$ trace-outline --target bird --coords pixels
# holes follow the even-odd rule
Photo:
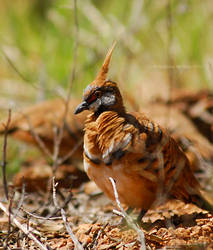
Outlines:
[[[172,136],[184,152],[189,160],[191,168],[200,175],[201,172],[206,172],[212,168],[211,164],[213,159],[213,146],[206,137],[202,135],[190,119],[177,108],[175,106],[171,106],[159,101],[155,101],[150,103],[139,105],[139,111],[144,112],[148,117],[152,117],[152,119],[158,121],[158,124],[166,128],[168,133]],[[206,177],[208,180],[210,175],[206,174],[201,176]]]
[[[55,135],[62,125],[63,123],[66,106],[66,102],[61,98],[56,98],[49,100],[43,101],[31,106],[26,108],[20,112],[12,113],[11,118],[9,125],[8,131],[8,135],[16,139],[35,146],[41,149],[41,146],[36,138],[40,138],[40,140],[44,145],[44,146],[52,155],[54,151],[55,141]],[[64,125],[62,140],[59,150],[59,157],[66,157],[77,144],[82,140],[83,136],[83,130],[84,122],[86,118],[86,113],[81,115],[77,117],[73,115],[74,109],[79,101],[77,98],[71,97],[69,103],[68,110]],[[82,155],[83,149],[81,144],[76,151],[72,155],[69,160],[82,160]],[[5,125],[7,122],[7,117],[4,121],[0,122],[0,135],[4,135],[5,131]]]
[[[106,55],[104,62],[94,81],[89,84],[85,89],[83,95],[83,101],[76,107],[75,114],[78,114],[86,110],[90,111],[85,122],[84,135],[84,168],[87,174],[110,199],[115,201],[115,197],[110,179],[114,179],[116,186],[120,202],[127,205],[130,208],[139,208],[141,211],[137,219],[140,221],[147,211],[153,206],[160,196],[164,197],[165,199],[172,198],[181,200],[187,203],[192,203],[203,209],[213,212],[213,206],[210,199],[204,192],[192,172],[189,161],[184,153],[174,139],[169,135],[165,129],[141,113],[134,112],[128,113],[125,108],[122,96],[117,83],[107,79],[107,75],[112,54],[115,45],[113,45]]]

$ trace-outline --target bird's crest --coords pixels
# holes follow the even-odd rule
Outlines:
[[[94,81],[88,85],[84,91],[84,95],[85,99],[89,96],[92,90],[96,88],[101,87],[103,86],[106,80],[108,71],[109,69],[109,64],[111,59],[112,53],[115,47],[116,43],[115,41],[112,46],[109,50],[106,56],[103,64],[101,68]]]
[[[112,46],[108,52],[106,56],[103,64],[95,80],[96,82],[101,83],[101,82],[103,83],[106,79],[108,71],[109,68],[108,68],[111,58],[112,54],[116,44],[116,42],[114,42]]]

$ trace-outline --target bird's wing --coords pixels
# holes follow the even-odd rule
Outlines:
[[[146,117],[143,113],[139,113],[135,112],[134,113],[130,113],[127,118],[132,125],[136,128],[137,128],[137,133],[136,131],[133,143],[133,150],[135,147],[135,152],[137,152],[141,148],[149,154],[158,151],[167,144],[170,138],[166,130],[161,127],[160,125]]]
[[[98,145],[102,156],[101,157],[106,164],[110,164],[115,159],[119,160],[121,158],[128,152],[137,157],[142,157],[148,154],[149,156],[153,153],[157,153],[155,152],[162,147],[162,144],[165,144],[168,137],[167,133],[158,125],[147,118],[143,114],[135,113],[127,114],[126,117],[120,117],[117,113],[113,112],[105,112],[97,120]]]

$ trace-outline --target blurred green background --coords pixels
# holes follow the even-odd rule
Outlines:
[[[110,68],[110,77],[120,83],[122,89],[132,94],[144,102],[159,95],[168,98],[169,90],[179,87],[188,89],[213,88],[213,31],[212,27],[213,21],[213,5],[212,0],[163,0],[159,1],[153,0],[124,0],[120,1],[106,0],[76,0],[77,9],[74,5],[74,0],[17,0],[13,1],[5,0],[0,0],[0,95],[1,118],[10,106],[14,110],[20,109],[38,101],[59,96],[66,96],[70,83],[71,72],[74,64],[76,70],[72,89],[72,93],[80,97],[83,89],[89,82],[93,80],[100,66],[107,51],[115,40],[118,42]],[[8,153],[13,156],[17,154],[16,148]],[[72,60],[76,51],[76,61]],[[15,161],[14,166],[20,164]]]
[[[78,28],[74,22],[74,1],[70,0],[28,0],[5,1],[0,0],[0,25],[1,65],[0,70],[1,96],[9,98],[11,102],[16,102],[16,98],[31,100],[40,99],[61,94],[66,95],[73,61],[74,44],[78,35],[78,44],[76,70],[76,74],[73,91],[80,94],[83,87],[93,79],[103,60],[104,55],[114,40],[118,41],[110,72],[113,77],[127,85],[142,82],[150,74],[158,76],[162,74],[162,81],[172,82],[176,86],[188,86],[192,88],[212,87],[211,63],[213,51],[213,5],[211,0],[202,1],[198,0],[135,0],[131,1],[125,0],[120,1],[104,0],[100,1],[77,0],[77,10]],[[160,83],[161,78],[157,77]]]

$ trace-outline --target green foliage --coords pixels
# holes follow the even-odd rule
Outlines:
[[[27,146],[11,138],[8,138],[7,147],[7,160],[6,171],[7,177],[11,178],[14,174],[14,173],[18,172],[23,163],[29,160],[31,160],[31,162],[33,158],[35,161],[38,157],[39,152],[32,147],[33,148],[25,147]],[[0,139],[0,145],[1,153],[0,158],[2,161],[3,136]],[[2,169],[0,169],[0,179],[2,176]]]
[[[94,77],[103,60],[104,55],[114,40],[119,41],[114,55],[110,72],[114,79],[119,79],[125,87],[134,91],[134,83],[142,83],[148,72],[152,76],[156,75],[159,82],[165,81],[169,82],[167,74],[174,72],[176,86],[186,86],[192,88],[212,87],[213,75],[209,73],[208,65],[211,65],[211,57],[213,53],[212,0],[203,1],[199,0],[135,0],[131,1],[127,0],[118,1],[108,0],[76,0],[77,8],[78,26],[75,25],[74,16],[74,0],[18,0],[14,1],[0,1],[0,62],[1,96],[18,104],[23,107],[41,97],[45,98],[56,97],[59,92],[66,95],[73,65],[74,46],[78,36],[78,45],[75,80],[73,86],[72,93],[80,95],[83,89]],[[15,150],[13,156],[14,161],[9,163],[14,170],[19,163],[16,157],[19,153]],[[159,76],[159,72],[163,75],[162,80]],[[6,59],[5,55],[10,59],[11,63]],[[171,65],[175,69],[168,69]]]
[[[77,13],[78,17],[79,37],[77,71],[74,90],[78,92],[92,79],[103,58],[104,53],[115,39],[119,40],[118,47],[122,48],[122,56],[117,56],[115,65],[122,66],[122,61],[130,56],[137,63],[144,65],[168,65],[168,57],[172,57],[175,65],[185,65],[197,67],[196,72],[192,71],[197,77],[196,83],[200,88],[209,83],[206,74],[206,64],[212,52],[213,39],[211,25],[212,17],[210,0],[206,1],[195,0],[191,1],[179,0],[155,1],[151,0],[119,1],[111,1],[107,0],[99,1],[77,0],[78,9]],[[0,40],[2,48],[16,49],[17,54],[13,60],[13,62],[29,81],[36,83],[40,80],[40,72],[44,69],[46,77],[45,83],[47,94],[59,86],[66,89],[68,87],[73,57],[73,48],[76,37],[74,19],[73,1],[69,0],[44,1],[40,0],[28,1],[12,1],[2,2],[0,10],[1,35]],[[14,73],[10,66],[6,64],[7,77]],[[186,83],[183,76],[181,83],[190,85],[188,78]],[[136,79],[142,78],[143,73],[142,69],[140,75],[135,75]]]

